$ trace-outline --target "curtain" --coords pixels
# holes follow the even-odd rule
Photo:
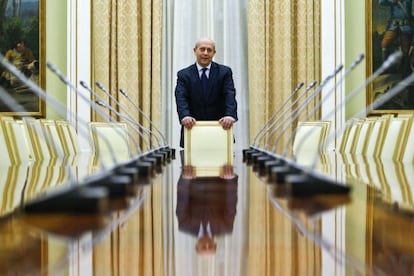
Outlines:
[[[166,128],[166,132],[172,145],[177,147],[179,143],[180,126],[175,104],[174,92],[177,71],[195,62],[193,51],[195,41],[201,37],[209,37],[216,41],[216,54],[214,60],[219,63],[232,67],[236,91],[236,99],[238,103],[238,113],[239,121],[234,125],[235,141],[235,149],[237,150],[248,144],[248,131],[249,127],[248,112],[247,43],[246,0],[231,0],[227,1],[215,0],[211,1],[193,0],[165,0],[164,19],[163,68],[163,83],[165,84],[163,94]]]
[[[263,126],[290,96],[292,91],[300,82],[304,82],[305,86],[312,81],[320,79],[320,1],[297,0],[263,1],[248,0],[248,60],[249,100],[250,142]],[[299,236],[295,229],[290,228],[290,224],[285,217],[273,207],[263,203],[261,209],[259,202],[265,202],[273,195],[268,195],[266,189],[257,189],[250,189],[249,198],[250,206],[257,206],[249,210],[249,248],[253,248],[257,244],[269,244],[266,251],[250,256],[249,261],[249,275],[303,275],[320,274],[320,263],[311,263],[305,268],[292,267],[294,258],[304,258],[311,260],[317,259],[321,254],[317,248]],[[279,114],[286,114],[278,122],[285,122],[280,130],[286,130],[275,150],[281,152],[290,138],[291,132],[295,124],[289,125],[295,110],[303,101],[299,100],[296,105],[288,109],[283,108]],[[309,119],[318,119],[319,110],[312,115],[317,99],[304,107],[303,112],[298,112],[298,120]],[[270,233],[280,232],[284,238],[290,234],[291,238],[284,241],[277,240],[270,240]],[[258,177],[251,175],[250,180],[250,185],[264,185],[254,180]],[[273,252],[271,248],[283,249],[283,245],[287,248]],[[269,144],[276,142],[271,140]]]
[[[289,97],[294,89],[300,82],[304,82],[306,87],[311,81],[320,79],[320,1],[308,1],[304,0],[292,1],[285,0],[277,1],[260,1],[248,0],[248,28],[249,90],[250,99],[249,106],[249,119],[251,123],[250,136],[251,141],[264,124]],[[312,101],[312,105],[306,106],[299,115],[298,119],[318,119],[319,112],[315,112],[314,116],[310,115],[316,103]],[[278,143],[276,150],[281,151],[290,135],[290,129],[286,128],[285,139]],[[285,129],[290,119],[292,112],[287,112],[288,117],[279,119],[279,122],[286,122],[279,130]],[[291,111],[301,106],[301,99]],[[298,91],[295,95],[301,95]]]
[[[102,112],[114,116],[115,120],[130,121],[129,116],[137,120],[145,127],[151,129],[150,123],[144,117],[149,118],[158,129],[161,124],[161,72],[162,22],[163,0],[143,0],[139,1],[125,0],[93,0],[92,5],[92,46],[92,55],[91,86],[99,98],[103,98],[112,108],[98,111],[93,109],[91,117],[93,121],[107,121],[108,117],[101,116]],[[142,275],[162,275],[163,268],[162,253],[162,247],[163,243],[161,229],[158,227],[163,216],[160,207],[162,203],[161,193],[157,191],[160,187],[152,183],[153,187],[144,204],[144,208],[131,219],[127,226],[114,232],[109,244],[101,244],[93,250],[93,260],[99,270],[96,274],[105,275],[111,272],[121,275],[130,275],[130,273]],[[156,141],[148,141],[147,137],[138,135],[143,129],[134,128],[129,125],[140,147],[137,151],[145,151],[147,147],[154,148]],[[123,245],[128,244],[130,236],[136,240],[136,235],[143,235],[141,241],[131,246],[137,254],[129,254],[132,260],[123,257]],[[95,85],[97,81],[101,83],[112,97],[109,96]],[[119,92],[121,88],[126,92],[131,102]],[[153,262],[153,266],[138,267],[141,263],[149,264]],[[149,232],[137,232],[137,228],[141,230],[149,229]]]
[[[149,117],[157,128],[161,123],[161,74],[162,0],[123,1],[97,0],[92,2],[92,83],[98,81],[104,85],[108,91],[117,101],[114,101],[99,89],[95,88],[95,92],[112,105],[112,115],[117,115],[122,119],[130,115],[144,126],[150,129],[150,123],[142,116]],[[149,142],[154,143],[158,141],[148,141],[148,137],[137,133],[143,130],[136,127],[130,131],[135,134],[136,138],[141,140],[141,149],[145,149]],[[92,121],[106,120],[95,111],[92,115]],[[132,105],[118,90],[124,89],[133,103]],[[134,105],[138,106],[141,112],[136,109]]]

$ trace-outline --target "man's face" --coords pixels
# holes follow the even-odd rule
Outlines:
[[[206,40],[205,41],[201,41],[194,49],[194,53],[199,64],[204,67],[209,65],[211,62],[216,52],[215,50],[214,43],[210,41]]]
[[[24,51],[24,44],[22,43],[17,43],[16,47],[17,51],[21,53],[22,52]]]

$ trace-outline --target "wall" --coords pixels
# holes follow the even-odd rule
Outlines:
[[[345,3],[345,66],[347,69],[352,64],[358,54],[366,53],[365,22],[365,1],[357,0],[347,0]],[[357,66],[353,72],[347,78],[345,83],[346,91],[346,95],[348,95],[360,87],[366,78],[366,73],[365,69],[366,65],[366,56],[364,62]],[[348,119],[362,110],[366,107],[366,93],[364,88],[346,105],[345,112],[345,118]]]
[[[45,10],[46,14],[45,22],[46,32],[45,38],[46,42],[46,61],[54,64],[62,73],[66,74],[67,60],[67,0],[45,0],[46,4]],[[53,97],[65,106],[67,105],[66,98],[66,86],[48,69],[46,69],[46,85],[45,89],[47,93]],[[57,119],[62,118],[56,110],[49,105],[46,105],[46,117],[52,119]]]

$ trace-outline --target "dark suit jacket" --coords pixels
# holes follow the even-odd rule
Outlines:
[[[234,178],[229,180],[222,179],[218,177],[201,177],[194,179],[184,179],[180,177],[177,186],[177,197],[176,214],[178,222],[178,227],[180,231],[188,233],[197,237],[201,221],[205,226],[209,221],[211,227],[212,235],[218,236],[232,233],[234,221],[236,214],[238,195],[237,196],[238,184],[238,175]]]
[[[209,75],[208,94],[203,96],[201,82],[197,68],[195,63],[188,67],[181,70],[177,73],[177,83],[175,91],[177,110],[180,122],[185,116],[191,116],[200,121],[214,120],[218,120],[224,116],[230,116],[237,120],[237,104],[235,96],[236,92],[232,75],[232,71],[229,67],[212,62]],[[184,147],[183,134],[183,128],[181,128],[181,133],[180,146]]]

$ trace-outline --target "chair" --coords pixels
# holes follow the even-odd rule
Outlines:
[[[58,133],[61,139],[63,148],[65,155],[70,156],[75,155],[80,153],[79,138],[77,135],[76,131],[72,124],[68,121],[62,120],[56,120],[55,123],[56,124]]]
[[[103,162],[103,164],[114,164],[120,162],[125,161],[131,158],[127,123],[117,122],[106,123],[102,122],[90,122],[89,127],[92,141],[94,156],[94,164]]]
[[[407,124],[406,128],[407,128],[405,137],[403,137],[403,143],[401,151],[402,155],[401,156],[401,161],[404,163],[412,163],[414,160],[414,143],[411,142],[414,141],[414,131],[413,116],[410,114],[400,114],[399,117],[402,117],[407,118]]]
[[[24,117],[23,120],[27,130],[29,141],[31,145],[33,160],[51,160],[52,156],[50,148],[51,141],[49,139],[45,134],[44,130],[39,120],[32,117]]]
[[[7,143],[7,139],[6,135],[2,121],[0,121],[0,152],[2,152],[3,153],[1,158],[0,159],[0,167],[4,167],[9,166],[12,164],[12,157],[11,148],[9,147],[9,143]]]
[[[330,121],[307,121],[303,122],[299,122],[295,130],[295,135],[292,148],[293,150],[293,155],[296,161],[304,165],[312,165],[315,158],[326,151],[326,139],[329,132],[330,125]]]
[[[400,117],[392,117],[389,121],[387,130],[384,135],[384,139],[382,139],[380,157],[383,160],[395,160],[393,161],[401,160],[403,143],[406,136],[407,130],[408,118]]]
[[[21,120],[15,120],[10,117],[1,117],[3,124],[6,141],[11,153],[12,164],[30,163],[33,158],[33,154],[34,150],[31,145],[29,141],[27,131],[24,122]]]
[[[62,137],[60,136],[58,132],[58,128],[55,122],[55,120],[45,119],[41,119],[40,122],[42,124],[45,135],[47,138],[49,150],[53,159],[64,159],[65,155],[64,146],[64,142],[62,141]]]
[[[363,153],[366,158],[374,158],[379,157],[381,148],[381,144],[384,137],[384,133],[386,129],[388,123],[387,118],[380,117],[375,119],[374,120],[371,131],[370,137],[371,138],[367,140],[367,144],[365,145]]]
[[[184,132],[184,141],[185,145],[184,150],[184,165],[191,165],[198,168],[198,171],[202,171],[202,168],[218,168],[224,165],[233,165],[233,145],[234,141],[232,129],[226,130],[216,121],[198,121],[191,130],[185,129]]]
[[[356,138],[355,145],[355,149],[354,154],[357,155],[363,155],[364,153],[365,148],[370,137],[374,120],[370,118],[367,118],[361,122],[361,124],[358,137]]]
[[[355,151],[356,146],[356,142],[358,139],[360,131],[361,125],[361,121],[360,121],[356,119],[351,119],[350,124],[348,127],[349,129],[346,136],[342,141],[343,145],[341,146],[342,152],[342,153],[349,154],[353,154]]]

